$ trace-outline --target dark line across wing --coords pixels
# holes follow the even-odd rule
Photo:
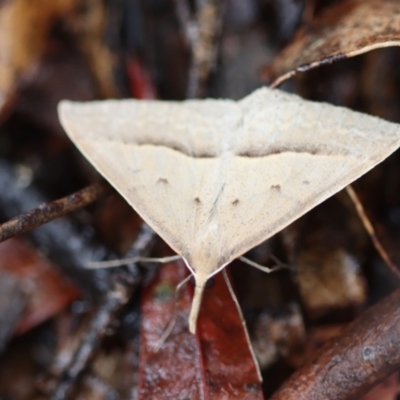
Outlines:
[[[278,155],[284,153],[294,153],[301,154],[330,156],[335,155],[340,155],[345,156],[350,154],[349,150],[339,145],[333,146],[329,146],[325,144],[311,145],[297,145],[296,144],[289,146],[280,145],[268,146],[251,147],[245,150],[241,150],[237,151],[231,150],[233,154],[238,157],[251,158],[261,158],[273,155]],[[196,159],[207,159],[220,157],[223,153],[223,151],[218,152],[197,152],[194,148],[190,153],[186,147],[175,144],[167,143],[131,143],[140,146],[145,146],[164,147]]]

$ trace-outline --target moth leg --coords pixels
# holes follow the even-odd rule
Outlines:
[[[173,316],[163,333],[155,349],[155,352],[158,352],[164,344],[172,332],[173,329],[176,323],[177,317],[177,311],[179,299],[179,292],[184,285],[189,281],[192,276],[190,273],[189,275],[176,286],[175,293],[175,299],[173,312]]]
[[[253,261],[243,256],[239,257],[239,260],[251,266],[264,272],[269,273],[275,272],[282,269],[292,269],[292,267],[279,261],[275,256],[271,255],[270,256],[270,257],[277,265],[273,267],[267,267]]]
[[[225,268],[222,271],[224,279],[227,285],[229,291],[231,295],[237,309],[240,319],[242,323],[243,329],[245,333],[247,343],[255,365],[260,382],[262,382],[262,378],[261,373],[258,362],[255,355],[253,347],[251,343],[250,337],[248,332],[246,323],[243,314],[236,296],[232,286]]]
[[[150,263],[154,262],[163,264],[179,260],[182,258],[180,255],[176,255],[172,256],[158,258],[144,257],[133,257],[124,259],[114,260],[101,261],[89,262],[85,264],[85,267],[89,269],[105,268],[109,268],[122,266],[133,263]]]

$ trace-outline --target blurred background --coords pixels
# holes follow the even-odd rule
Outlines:
[[[339,193],[246,255],[260,264],[272,266],[277,259],[292,268],[268,275],[237,261],[229,271],[250,332],[251,341],[263,376],[261,385],[241,328],[224,334],[206,328],[196,340],[189,335],[185,324],[194,285],[190,282],[176,309],[174,286],[188,274],[180,263],[159,268],[155,265],[91,271],[84,268],[85,262],[140,252],[161,257],[172,253],[141,225],[141,220],[119,195],[113,194],[64,217],[0,244],[0,399],[198,399],[204,390],[215,394],[209,398],[269,398],[294,371],[313,357],[325,342],[340,335],[340,331],[372,305],[399,286],[397,267],[400,262],[400,225],[399,156],[397,152],[353,185],[376,231],[377,237],[392,263],[392,269],[379,255],[346,193]],[[210,97],[240,99],[261,86],[275,82],[280,88],[312,100],[329,102],[400,123],[400,19],[400,5],[396,1],[306,0],[10,0],[0,2],[0,216],[2,222],[99,181],[100,177],[69,141],[57,118],[57,103],[63,99],[85,101],[114,98],[179,100]],[[398,400],[399,384],[395,373],[362,400]],[[168,324],[178,314],[178,321],[159,352],[153,349]],[[238,312],[230,299],[214,318],[219,322],[227,312]],[[204,343],[223,343],[229,337],[229,345],[210,355]],[[228,361],[241,353],[234,371]],[[233,395],[236,379],[242,386]],[[247,366],[245,380],[240,361]],[[231,296],[223,291],[215,296]]]

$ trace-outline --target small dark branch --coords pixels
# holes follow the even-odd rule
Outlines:
[[[116,313],[124,303],[128,300],[127,293],[119,290],[109,292],[104,302],[94,316],[90,324],[89,328],[74,355],[70,364],[64,372],[51,398],[53,400],[65,400],[70,390],[83,370],[86,368],[94,353],[98,348],[102,340],[107,329],[113,321]]]
[[[52,220],[63,216],[66,214],[81,208],[103,197],[112,191],[111,187],[107,182],[103,181],[91,185],[70,195],[55,201],[41,204],[40,206],[30,211],[20,215],[0,225],[0,242],[4,241],[14,236],[38,227]]]
[[[124,270],[116,270],[111,274],[112,288],[107,294],[103,302],[92,319],[89,326],[72,359],[72,360],[63,373],[51,399],[56,400],[66,399],[76,381],[89,364],[100,345],[104,337],[106,332],[110,333],[111,327],[118,313],[131,297],[133,293],[140,281],[138,268],[134,263],[128,266],[128,271]],[[140,255],[144,256],[148,254],[155,240],[155,234],[144,222],[139,234],[127,256],[133,257]]]
[[[103,298],[110,288],[110,273],[105,270],[88,270],[83,267],[87,262],[98,259],[115,258],[117,254],[114,254],[102,244],[98,242],[93,228],[65,216],[53,220],[30,231],[26,235],[28,240],[50,260],[67,276],[81,288],[83,293],[97,302],[99,298]],[[1,219],[10,219],[16,215],[22,215],[28,210],[35,209],[37,205],[45,202],[45,197],[33,182],[30,186],[20,185],[16,169],[4,160],[0,160],[0,188],[6,188],[0,191],[0,205]]]
[[[358,398],[382,379],[399,369],[400,365],[400,288],[369,309],[359,318],[348,326],[340,337],[326,346],[316,358],[298,370],[274,395],[270,400],[314,400],[327,398],[327,393],[330,400],[348,400]]]

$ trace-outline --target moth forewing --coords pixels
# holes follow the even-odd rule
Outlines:
[[[111,100],[82,103],[64,101],[59,104],[60,120],[70,138],[90,162],[119,192],[138,213],[175,251],[185,259],[196,279],[195,297],[190,318],[190,330],[194,332],[203,289],[207,279],[230,262],[279,231],[311,209],[368,171],[400,146],[400,132],[399,125],[341,107],[307,101],[298,96],[262,87],[239,102],[228,100],[189,100],[181,102],[138,100]]]

